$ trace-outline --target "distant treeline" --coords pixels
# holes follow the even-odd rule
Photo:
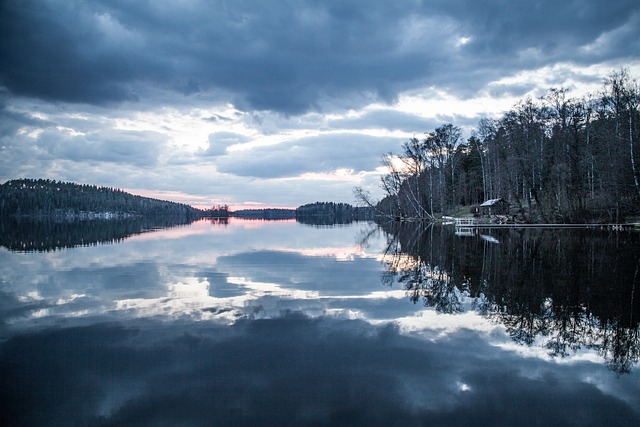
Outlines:
[[[151,217],[170,217],[196,219],[205,216],[213,216],[214,210],[205,211],[193,208],[189,205],[134,195],[115,188],[103,187],[92,185],[83,185],[46,179],[20,179],[9,181],[0,186],[0,216],[25,217],[37,218],[42,217],[72,218],[79,219],[100,219],[123,218],[138,216]],[[223,214],[224,209],[220,209],[219,214]]]
[[[448,123],[428,133],[422,139],[412,138],[403,144],[401,153],[384,155],[382,161],[388,172],[380,181],[386,196],[378,203],[370,200],[366,191],[356,187],[356,197],[376,207],[379,213],[387,217],[433,219],[440,215],[447,215],[463,206],[472,207],[486,200],[502,198],[510,204],[512,215],[522,222],[573,223],[586,222],[621,222],[627,217],[640,215],[640,92],[637,82],[630,79],[626,70],[619,70],[608,77],[600,94],[571,99],[567,89],[551,89],[546,97],[539,100],[525,99],[497,120],[482,119],[472,137],[462,142],[460,128]]]
[[[369,207],[357,207],[345,203],[323,202],[317,202],[299,206],[294,213],[297,220],[304,223],[319,224],[342,224],[360,220],[371,220],[374,216],[374,210]]]
[[[209,218],[213,218],[222,219],[229,218],[230,214],[228,205],[218,205],[211,208],[202,211],[204,217]]]
[[[295,219],[295,210],[291,209],[284,209],[270,208],[268,209],[248,209],[233,211],[229,212],[230,216],[239,218],[252,219],[279,220],[288,219]]]
[[[265,209],[247,209],[228,212],[230,216],[238,218],[253,219],[276,220],[296,219],[299,222],[310,224],[333,224],[348,223],[358,220],[368,220],[373,219],[374,209],[367,207],[355,207],[345,203],[323,202],[314,202],[316,203],[306,204],[301,206],[296,209],[279,209],[275,208]]]
[[[25,218],[44,220],[52,219],[58,222],[62,220],[109,220],[141,217],[146,218],[167,218],[176,219],[180,223],[184,220],[191,221],[202,218],[227,218],[232,217],[252,219],[280,220],[297,218],[302,222],[322,221],[322,223],[341,223],[373,218],[373,210],[369,208],[355,207],[344,203],[320,202],[304,205],[296,209],[249,209],[230,211],[227,205],[213,207],[205,210],[197,209],[185,204],[155,199],[131,194],[119,189],[92,185],[84,185],[47,179],[15,179],[0,185],[0,217]]]

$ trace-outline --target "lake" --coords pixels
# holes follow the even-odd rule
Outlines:
[[[591,229],[505,229],[457,230],[452,226],[358,223],[316,226],[292,221],[231,220],[206,220],[180,225],[129,221],[88,221],[80,224],[15,222],[1,225],[0,256],[0,424],[8,426],[309,425],[387,426],[454,425],[640,425],[640,232]]]

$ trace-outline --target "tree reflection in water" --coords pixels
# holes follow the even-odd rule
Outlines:
[[[456,236],[452,227],[414,224],[390,223],[382,227],[389,237],[388,245],[383,259],[386,266],[382,281],[390,285],[402,283],[412,303],[420,302],[442,313],[462,313],[466,307],[502,324],[515,342],[529,346],[542,336],[550,355],[564,357],[582,348],[596,349],[611,369],[619,373],[627,373],[639,359],[640,267],[640,233],[589,229],[498,229],[475,231],[466,237]]]
[[[195,220],[182,217],[160,216],[158,217],[136,217],[116,219],[69,220],[47,217],[36,219],[5,217],[0,217],[0,247],[5,247],[11,251],[28,252],[46,252],[75,247],[118,243],[132,236],[160,229],[189,225]],[[227,224],[228,218],[209,218],[208,221],[215,224]]]

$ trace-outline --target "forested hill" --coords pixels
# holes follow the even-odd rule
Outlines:
[[[304,223],[319,224],[348,223],[359,220],[368,220],[373,219],[374,215],[373,209],[368,207],[357,207],[345,203],[323,202],[316,202],[299,206],[295,212],[297,220]]]
[[[46,179],[20,179],[8,181],[0,186],[0,216],[37,217],[106,218],[137,216],[196,218],[204,216],[205,212],[184,204],[133,195],[118,189],[50,180]]]
[[[276,220],[284,220],[291,219],[295,218],[295,210],[289,209],[268,208],[266,209],[245,209],[234,211],[229,213],[230,216],[238,218],[251,219]]]

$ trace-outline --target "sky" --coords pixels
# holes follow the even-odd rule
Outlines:
[[[227,203],[232,209],[275,207],[293,208],[313,201],[355,202],[353,187],[361,186],[380,198],[381,155],[399,151],[403,142],[449,122],[461,128],[466,139],[482,117],[496,118],[525,98],[539,99],[552,87],[565,87],[573,97],[599,93],[608,74],[625,67],[633,79],[640,78],[640,3],[635,0],[527,1],[428,0],[280,1],[219,0],[145,1],[105,0],[0,0],[0,182],[18,178],[43,178],[120,188],[133,193],[205,207]]]

